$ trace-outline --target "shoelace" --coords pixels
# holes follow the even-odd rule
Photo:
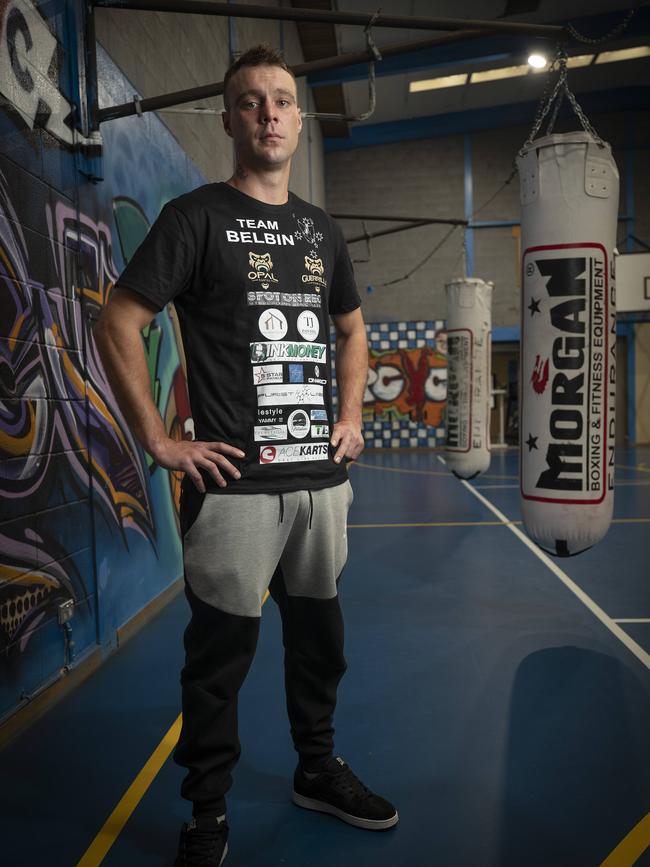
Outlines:
[[[353,795],[361,799],[367,799],[373,795],[372,791],[365,786],[349,767],[335,774],[331,775],[331,782],[332,786],[343,794]]]
[[[218,847],[222,844],[224,835],[229,828],[224,820],[212,829],[200,828],[189,824],[183,837],[183,856],[185,861],[192,864],[199,864],[204,862],[206,866],[213,865],[218,851]]]

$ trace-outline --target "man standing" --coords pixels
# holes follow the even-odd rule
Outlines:
[[[223,127],[235,144],[236,170],[227,182],[207,184],[168,203],[119,279],[94,333],[115,395],[140,442],[161,467],[184,471],[180,512],[186,594],[193,614],[185,633],[186,662],[181,675],[183,726],[174,759],[188,770],[180,793],[193,803],[193,819],[182,827],[176,865],[220,865],[227,852],[226,796],[240,751],[237,729],[237,697],[255,653],[263,599],[268,587],[281,612],[285,653],[285,688],[292,738],[300,759],[294,775],[293,801],[301,807],[329,813],[357,827],[382,831],[398,823],[396,808],[362,784],[341,757],[333,756],[333,718],[337,687],[346,667],[337,584],[347,556],[346,519],[353,495],[344,463],[362,451],[361,408],[367,373],[367,341],[351,264],[339,227],[326,214],[288,191],[291,162],[302,125],[295,80],[279,53],[264,44],[244,53],[225,74]],[[171,441],[151,397],[140,331],[173,298],[187,358],[188,386],[197,440]],[[337,334],[338,420],[334,423],[331,398],[328,312]]]

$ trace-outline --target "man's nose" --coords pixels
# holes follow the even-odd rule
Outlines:
[[[276,120],[275,106],[272,99],[266,97],[261,103],[260,110],[262,121],[266,123]]]

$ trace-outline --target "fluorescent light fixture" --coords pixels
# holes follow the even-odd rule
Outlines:
[[[650,56],[650,46],[637,46],[639,47],[603,52],[598,55],[595,61],[596,64],[635,59]]]
[[[546,57],[537,53],[533,53],[528,58],[528,63],[532,68],[537,70],[546,68],[548,62]]]
[[[521,65],[487,70],[479,72],[475,72],[471,74],[471,83],[479,83],[521,76],[528,74],[529,70],[529,65]]]
[[[567,68],[575,68],[587,66],[591,64],[595,56],[594,54],[589,54],[587,55],[581,55],[569,57],[567,59]]]
[[[426,80],[412,81],[409,84],[409,92],[413,93],[436,89],[440,89],[445,88],[463,85],[468,81],[468,73],[440,77]]]

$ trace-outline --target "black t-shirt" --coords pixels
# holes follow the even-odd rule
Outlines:
[[[200,470],[208,490],[223,493],[268,493],[330,487],[346,480],[347,470],[333,461],[334,450],[329,443],[333,425],[330,373],[329,315],[349,312],[360,306],[350,259],[340,228],[325,212],[290,193],[286,205],[265,204],[222,182],[202,186],[167,203],[116,284],[138,292],[162,310],[173,299],[177,312],[187,361],[188,389],[197,440],[222,441],[245,450],[245,459],[228,458],[243,474],[239,481],[226,474],[227,488],[219,488],[205,469]]]

